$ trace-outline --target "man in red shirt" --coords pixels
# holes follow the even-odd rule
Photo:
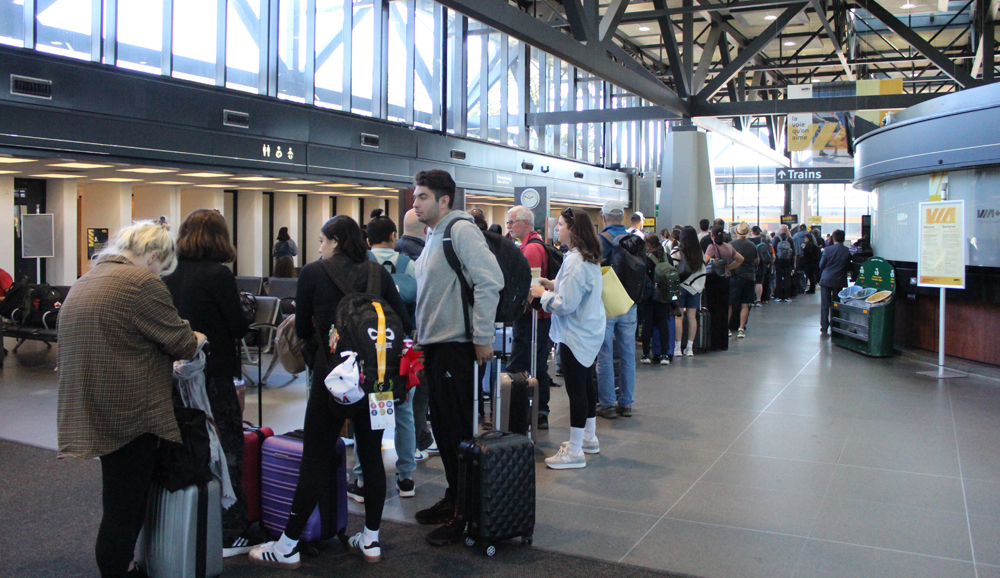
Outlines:
[[[521,251],[527,259],[530,267],[540,269],[542,277],[548,278],[548,258],[543,239],[534,229],[534,216],[531,210],[524,206],[518,205],[509,210],[507,214],[506,226],[512,237],[519,242]],[[536,341],[537,371],[536,379],[539,385],[539,407],[538,426],[540,430],[548,429],[548,420],[551,379],[548,374],[548,355],[552,348],[549,332],[551,321],[549,312],[539,311],[538,316]],[[530,371],[532,316],[530,310],[514,321],[512,349],[507,368],[510,373]]]

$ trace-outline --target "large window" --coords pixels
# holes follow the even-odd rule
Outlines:
[[[376,21],[381,22],[381,11],[374,8],[374,0],[353,0],[353,35],[351,78],[351,112],[362,115],[369,116],[373,115],[373,97],[374,75],[377,74],[375,56],[376,52],[374,38]]]
[[[414,124],[428,128],[440,129],[441,123],[438,112],[440,100],[438,88],[441,83],[441,44],[440,39],[442,32],[441,10],[433,0],[417,0],[415,8],[415,46],[409,48],[415,51],[413,85]]]
[[[260,83],[260,46],[262,38],[266,43],[266,27],[262,26],[261,11],[261,0],[228,0],[227,5],[226,30],[226,87],[251,92],[258,92]]]
[[[173,76],[195,81],[212,84],[216,82],[217,33],[218,7],[215,3],[202,0],[173,0],[174,17],[173,22]]]
[[[307,33],[308,17],[306,8],[308,0],[280,0],[278,20],[279,35],[278,40],[278,98],[301,102],[305,102],[306,88],[306,51],[312,49],[307,45],[308,37]]]
[[[24,43],[24,15],[23,0],[0,0],[0,44],[23,47]]]
[[[416,49],[407,42],[408,26],[412,17],[408,8],[409,3],[405,0],[397,0],[390,3],[389,18],[387,89],[388,119],[400,122],[406,122],[407,112],[407,96],[412,87],[412,71],[407,65],[412,51]]]
[[[345,33],[345,3],[352,0],[317,0],[316,29],[315,92],[315,105],[337,109],[344,109],[344,70],[350,70],[348,60],[345,64],[345,50],[350,51],[350,35]]]
[[[117,66],[157,74],[161,72],[161,55],[163,48],[164,17],[162,0],[118,0],[117,11]]]
[[[93,9],[92,0],[38,0],[36,7],[36,50],[74,58],[89,60],[91,56],[92,23]],[[5,7],[0,9],[0,35],[3,35],[3,30],[8,27],[15,29],[23,35],[24,11],[24,0],[11,3],[5,1],[0,4]],[[17,23],[4,22],[8,14],[15,19]],[[23,45],[23,38],[19,45]],[[156,65],[160,64],[157,58]]]

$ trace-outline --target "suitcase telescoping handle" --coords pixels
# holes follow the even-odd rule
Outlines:
[[[473,437],[478,436],[479,424],[478,420],[479,404],[478,404],[481,385],[478,360],[474,360],[473,364],[474,366],[474,386],[473,415]],[[498,430],[501,408],[501,396],[500,392],[501,376],[498,363],[498,368],[496,373],[497,377],[495,385],[493,389],[492,396],[494,407],[494,427]]]
[[[537,341],[538,319],[538,310],[532,308],[532,322],[531,341],[530,364],[530,376],[537,379]]]

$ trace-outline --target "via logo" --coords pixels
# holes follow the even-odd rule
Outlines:
[[[956,224],[956,208],[953,207],[949,208],[927,208],[927,224]]]

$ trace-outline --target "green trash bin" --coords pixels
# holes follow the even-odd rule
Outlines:
[[[831,324],[832,340],[834,344],[872,357],[888,357],[893,354],[894,334],[894,319],[896,282],[893,267],[882,258],[874,257],[867,260],[861,267],[856,285],[859,289],[848,288],[845,292],[866,290],[868,294],[883,291],[889,291],[893,294],[879,303],[868,303],[863,299],[841,299],[833,304],[831,311]]]

